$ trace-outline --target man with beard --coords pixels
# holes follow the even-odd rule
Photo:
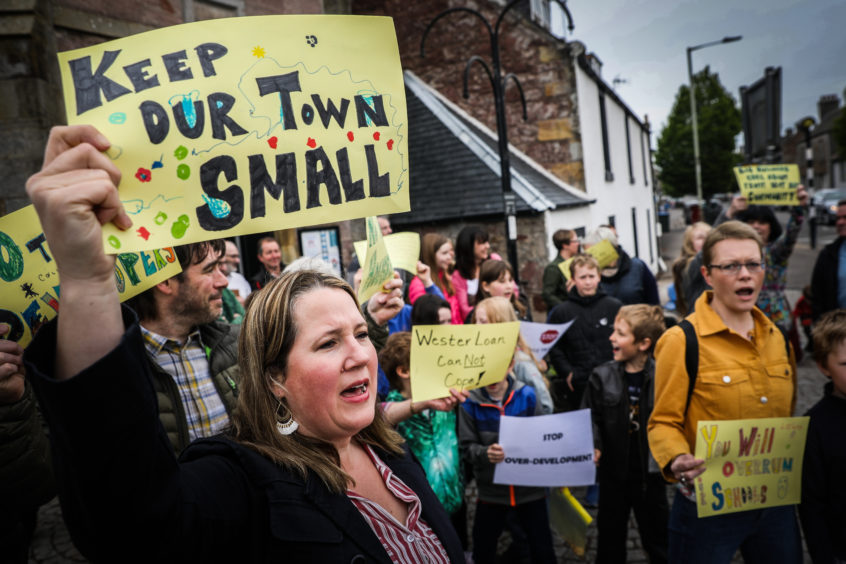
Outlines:
[[[216,321],[223,311],[222,292],[227,287],[227,278],[222,269],[225,247],[222,239],[174,247],[175,253],[183,271],[126,302],[138,314],[146,348],[153,374],[153,383],[157,396],[160,419],[177,454],[195,439],[218,434],[229,424],[229,414],[235,407],[239,381],[237,345],[238,327]]]

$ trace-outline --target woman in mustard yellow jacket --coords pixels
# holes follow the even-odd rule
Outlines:
[[[695,478],[704,471],[703,460],[694,457],[696,427],[699,420],[727,420],[792,416],[795,395],[795,362],[781,332],[755,305],[764,275],[761,239],[750,226],[730,220],[710,232],[704,245],[702,274],[713,289],[703,294],[697,301],[694,313],[687,318],[695,331],[698,345],[698,370],[688,404],[689,381],[685,359],[686,338],[680,326],[670,329],[659,341],[656,348],[655,405],[647,428],[650,448],[666,479],[679,483],[670,517],[669,561],[691,563],[728,563],[739,548],[746,562],[802,562],[801,542],[793,506],[769,507],[697,519],[694,488]]]

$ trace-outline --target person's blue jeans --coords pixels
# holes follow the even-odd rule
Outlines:
[[[739,548],[746,564],[770,563],[797,564],[802,563],[802,546],[794,506],[784,506],[739,512],[716,516],[698,518],[695,504],[676,492],[670,516],[669,529],[669,563],[714,564],[729,563]]]

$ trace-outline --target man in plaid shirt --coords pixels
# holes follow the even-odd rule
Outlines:
[[[238,327],[216,321],[222,310],[222,291],[228,284],[222,265],[225,248],[222,240],[211,241],[174,247],[172,258],[167,250],[161,252],[166,261],[178,260],[183,269],[181,273],[159,284],[126,302],[138,315],[153,375],[153,384],[156,391],[161,421],[177,454],[192,440],[220,433],[229,425],[229,413],[234,409],[238,392],[237,341]]]

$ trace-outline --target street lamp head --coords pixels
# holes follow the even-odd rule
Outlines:
[[[742,36],[727,36],[722,39],[722,43],[727,43],[739,41],[742,39]]]

